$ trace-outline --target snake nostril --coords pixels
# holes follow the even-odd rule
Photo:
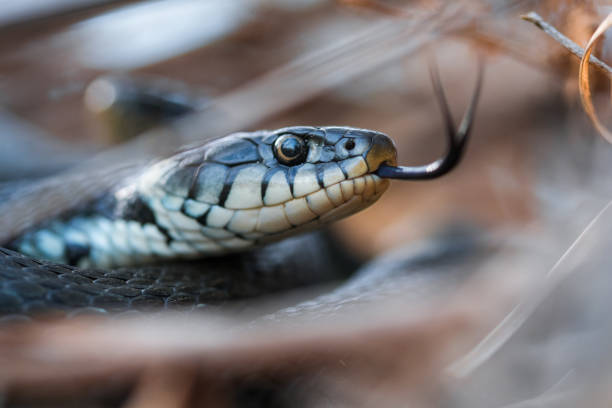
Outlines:
[[[350,139],[346,141],[344,147],[348,150],[353,150],[351,149],[355,148],[355,141],[351,139]]]

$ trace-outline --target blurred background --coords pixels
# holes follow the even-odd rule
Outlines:
[[[484,85],[472,137],[462,164],[442,179],[425,182],[392,182],[389,191],[372,207],[333,226],[335,237],[363,260],[374,260],[393,249],[406,248],[452,230],[478,231],[478,238],[511,240],[513,250],[488,251],[486,284],[471,285],[456,310],[462,311],[466,303],[478,310],[478,329],[470,333],[473,346],[534,288],[547,288],[539,279],[549,274],[564,253],[611,198],[612,148],[598,136],[580,106],[577,81],[578,59],[520,15],[533,11],[582,47],[612,8],[606,1],[486,0],[443,1],[359,0],[158,0],[154,1],[88,0],[0,1],[0,180],[4,182],[34,182],[47,176],[95,169],[168,155],[185,145],[243,130],[269,129],[297,125],[342,125],[380,130],[395,139],[400,164],[419,165],[437,159],[445,150],[444,128],[428,74],[435,59],[457,124],[467,106],[476,81],[479,57],[485,61]],[[322,398],[299,397],[304,406],[370,406],[375,403],[389,406],[489,406],[576,406],[577,394],[560,386],[572,381],[577,366],[588,366],[589,375],[609,379],[612,372],[589,366],[601,356],[575,351],[576,338],[560,346],[533,367],[534,360],[551,350],[552,333],[529,329],[538,342],[521,343],[490,367],[459,384],[442,375],[439,347],[410,367],[423,371],[433,359],[434,375],[415,382],[409,369],[386,381],[363,377],[339,380]],[[554,316],[582,315],[576,326],[592,324],[605,335],[588,339],[590,351],[609,349],[609,327],[600,326],[599,314],[608,307],[605,290],[594,307],[592,287],[581,287],[579,294],[569,290],[578,310],[548,306]],[[589,269],[600,273],[610,269],[605,256],[611,215],[596,225],[602,229],[572,265],[598,261]],[[610,111],[608,78],[595,70],[591,81],[596,105],[604,119]],[[152,109],[167,103],[152,120],[129,103],[144,91]],[[604,60],[612,54],[610,36],[601,39],[594,53]],[[598,405],[611,401],[604,386],[587,393]],[[583,356],[560,368],[547,365],[559,355]],[[142,389],[173,387],[154,375]],[[454,371],[472,375],[474,363],[464,363]],[[432,347],[431,337],[440,334],[425,330],[421,340]],[[538,328],[552,319],[546,314],[531,325]],[[609,289],[609,277],[595,286]],[[496,312],[482,319],[482,309]],[[517,354],[531,363],[519,364]],[[579,382],[592,384],[588,375]]]

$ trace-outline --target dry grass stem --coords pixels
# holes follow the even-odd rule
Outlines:
[[[612,143],[612,133],[600,121],[595,110],[592,100],[589,78],[589,68],[588,61],[593,58],[591,55],[594,47],[597,42],[603,35],[608,28],[612,27],[612,12],[607,17],[598,27],[590,39],[580,63],[579,76],[579,87],[582,103],[585,110],[591,121],[601,136],[605,138],[610,143]],[[612,74],[610,70],[608,73]]]
[[[524,324],[533,313],[560,283],[571,274],[580,270],[583,261],[588,257],[588,253],[592,250],[594,242],[600,242],[605,235],[609,223],[604,221],[612,216],[612,202],[609,202],[589,223],[570,246],[561,256],[548,272],[544,281],[539,284],[533,286],[533,290],[526,294],[525,298],[513,308],[503,320],[475,347],[471,351],[448,367],[448,373],[454,377],[461,378],[468,376],[493,356]]]
[[[583,58],[585,54],[585,50],[573,41],[557,30],[555,27],[543,20],[541,16],[535,12],[531,12],[521,17],[524,20],[532,23],[550,36],[571,53],[579,58]],[[609,75],[612,75],[612,68],[604,62],[588,53],[590,57],[589,60],[590,64],[598,68]]]

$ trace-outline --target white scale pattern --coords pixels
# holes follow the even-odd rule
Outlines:
[[[386,182],[375,175],[367,175],[346,181],[339,165],[327,166],[323,180],[326,187],[322,190],[317,181],[314,166],[303,166],[295,177],[302,181],[294,185],[294,192],[292,196],[284,172],[277,172],[271,178],[263,201],[259,189],[248,192],[258,197],[249,201],[256,208],[228,208],[227,201],[224,207],[191,199],[183,200],[179,206],[180,196],[167,201],[168,205],[161,201],[161,189],[153,188],[149,190],[141,189],[140,194],[146,197],[150,191],[149,203],[154,210],[157,221],[166,229],[172,238],[183,243],[171,243],[171,249],[176,250],[185,255],[248,247],[258,240],[274,234],[282,233],[292,228],[309,225],[318,218],[333,219],[333,214],[345,214],[340,210],[350,201],[349,210],[361,209],[370,201],[374,201],[386,188]],[[242,182],[263,180],[264,174],[260,165],[244,167],[235,179]],[[345,170],[350,174],[358,174],[364,170],[365,162],[362,157],[345,164]],[[207,213],[205,226],[195,219]],[[242,174],[255,169],[256,174],[248,176]],[[235,190],[234,197],[242,194]],[[232,193],[235,183],[228,196],[228,201]],[[241,198],[242,204],[249,200]],[[181,213],[182,208],[188,215]],[[296,191],[296,185],[302,186]],[[239,206],[234,202],[233,207]]]

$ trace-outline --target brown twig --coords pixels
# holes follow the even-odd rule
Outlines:
[[[589,76],[588,61],[592,58],[591,54],[596,43],[612,25],[612,12],[607,17],[598,27],[587,44],[585,53],[580,62],[579,79],[579,89],[583,106],[592,123],[603,138],[612,144],[612,134],[601,122],[598,117],[593,104],[590,86]]]
[[[551,37],[571,53],[579,58],[583,58],[585,52],[584,49],[556,29],[555,27],[543,20],[541,16],[535,12],[531,12],[521,17],[522,19],[532,23]],[[598,68],[609,75],[612,75],[612,68],[604,62],[594,56],[590,56],[589,60],[590,64]]]

